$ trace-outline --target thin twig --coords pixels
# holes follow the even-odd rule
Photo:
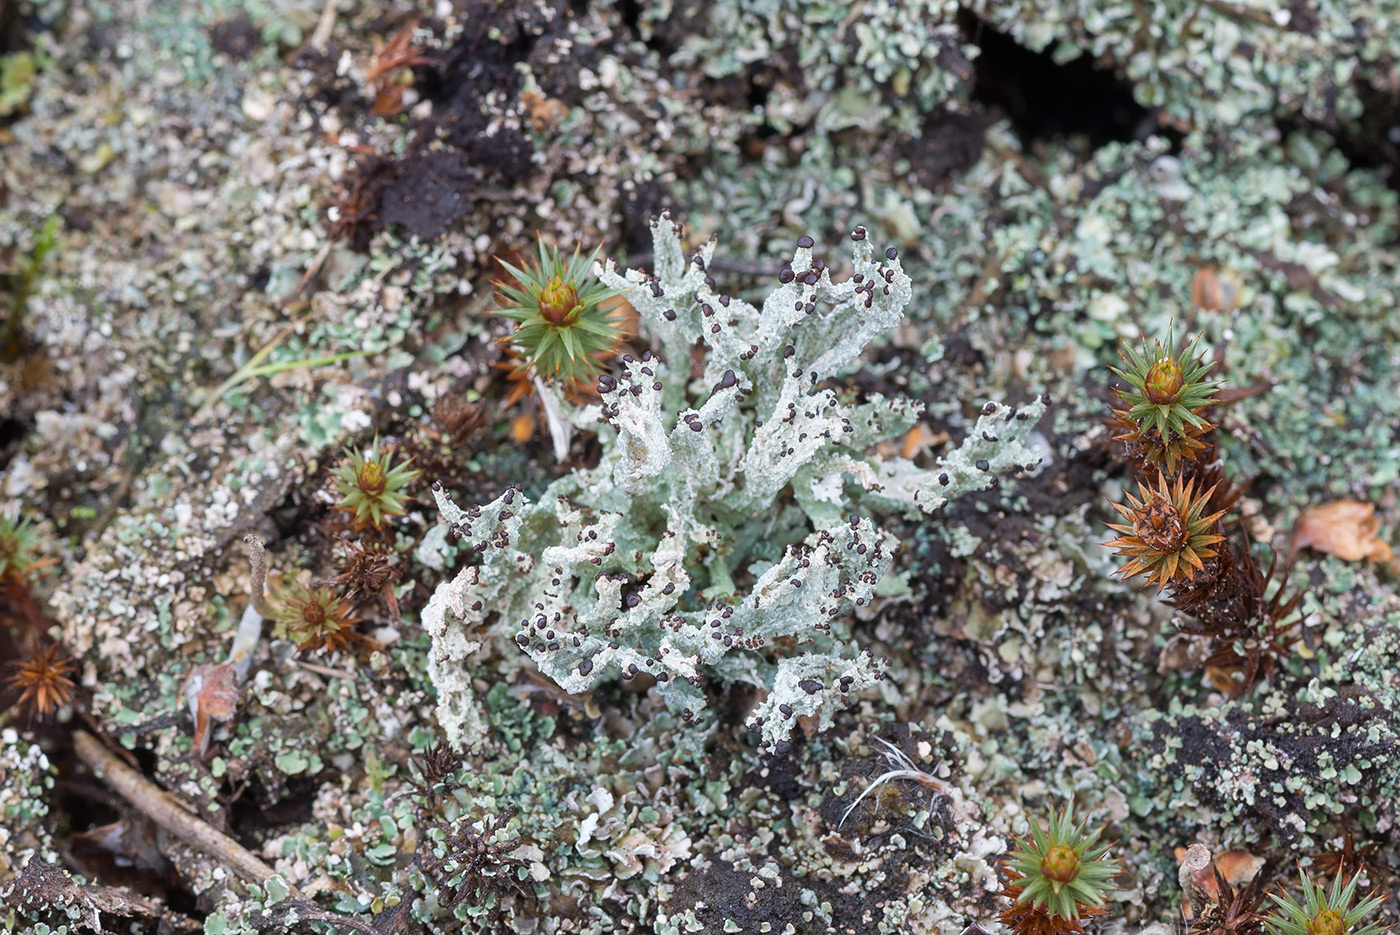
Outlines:
[[[274,618],[277,610],[272,607],[265,594],[265,589],[268,566],[264,544],[258,536],[250,534],[243,539],[249,548],[252,580],[251,584],[250,601],[256,612],[266,619]]]
[[[277,904],[269,910],[269,917],[282,925],[286,924],[290,917],[294,916],[297,923],[306,922],[319,922],[350,929],[368,935],[382,935],[384,931],[369,923],[331,911],[321,909],[314,904],[304,899],[292,899]]]
[[[73,733],[74,750],[80,760],[110,787],[161,828],[198,850],[212,857],[247,881],[264,884],[277,873],[244,847],[186,810],[171,796],[122,762],[87,731],[79,730]],[[296,889],[287,884],[293,896],[303,898]]]
[[[324,53],[329,44],[337,17],[339,0],[327,0],[308,43],[311,48],[319,53]]]
[[[1228,18],[1250,21],[1277,31],[1284,31],[1288,23],[1280,24],[1270,14],[1263,10],[1253,9],[1220,0],[1205,0],[1205,4]]]
[[[264,360],[289,336],[299,327],[309,322],[328,306],[314,307],[309,312],[286,325],[233,374],[224,381],[203,400],[189,421],[193,425],[203,421],[231,389],[252,378],[304,367],[317,367],[359,357],[368,356],[371,352],[363,350],[323,356],[315,358],[281,362],[276,364],[263,364]],[[388,269],[393,270],[397,265],[390,265]],[[376,280],[382,279],[383,273]]]
[[[338,669],[297,659],[292,661],[299,667],[328,678],[337,678],[352,681],[357,680],[359,676],[356,672],[344,669]]]
[[[324,241],[299,282],[298,286],[292,297],[300,296],[311,278],[320,270],[333,247],[333,241],[329,240]]]
[[[231,870],[246,881],[265,885],[277,872],[238,843],[198,818],[167,793],[123,763],[90,733],[79,729],[73,733],[73,745],[78,758],[112,789],[158,826]],[[270,908],[275,915],[294,915],[298,921],[317,921],[371,935],[383,935],[382,931],[369,923],[340,913],[321,909],[283,878],[289,898]]]

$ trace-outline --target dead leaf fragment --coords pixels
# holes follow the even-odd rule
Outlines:
[[[1350,500],[1339,500],[1308,509],[1300,517],[1293,535],[1290,551],[1295,553],[1304,548],[1312,548],[1352,562],[1366,559],[1378,564],[1394,562],[1394,554],[1389,544],[1379,537],[1374,505]]]
[[[1231,850],[1214,855],[1213,860],[1192,873],[1192,877],[1212,901],[1219,900],[1220,893],[1212,864],[1218,869],[1231,888],[1238,889],[1248,885],[1265,863],[1265,859],[1241,850]],[[1187,849],[1178,847],[1173,850],[1178,862],[1184,861],[1188,853]],[[1193,916],[1188,902],[1183,900],[1183,913],[1188,919]]]
[[[527,91],[522,94],[521,99],[527,110],[532,128],[538,133],[547,133],[560,125],[570,112],[570,107],[557,98],[545,97],[537,92]]]
[[[1214,863],[1230,886],[1234,888],[1242,888],[1254,879],[1265,863],[1265,858],[1240,850],[1230,850],[1214,856]]]
[[[535,419],[529,415],[522,414],[515,417],[512,421],[510,431],[512,439],[518,444],[523,444],[527,442],[533,437],[535,429]]]
[[[1203,267],[1196,272],[1191,282],[1191,299],[1194,306],[1201,309],[1211,311],[1231,311],[1239,307],[1242,290],[1242,281],[1238,273],[1213,267]]]
[[[231,660],[224,663],[198,666],[192,671],[185,684],[184,693],[195,727],[193,743],[201,758],[207,753],[214,725],[230,722],[235,713],[240,695],[235,661]]]
[[[949,441],[951,436],[945,431],[935,432],[925,424],[921,422],[915,424],[906,435],[903,441],[900,454],[904,459],[913,459],[922,453]]]

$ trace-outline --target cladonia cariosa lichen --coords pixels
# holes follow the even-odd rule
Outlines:
[[[965,442],[929,469],[875,451],[875,444],[905,433],[919,417],[919,404],[874,394],[861,400],[835,381],[873,337],[894,327],[913,296],[894,249],[878,256],[862,228],[854,231],[853,274],[838,283],[804,237],[762,308],[715,292],[707,277],[714,241],[687,257],[677,229],[666,215],[653,224],[655,275],[607,266],[600,276],[609,287],[624,289],[661,355],[626,356],[620,372],[599,379],[601,403],[571,413],[576,426],[597,428],[604,452],[597,466],[560,478],[534,503],[514,488],[489,504],[463,511],[440,487],[434,493],[451,535],[475,561],[437,589],[423,616],[434,643],[430,672],[440,694],[440,719],[455,746],[473,746],[484,733],[464,665],[495,615],[546,675],[572,694],[614,677],[651,676],[670,706],[691,717],[705,706],[705,681],[748,682],[767,692],[747,720],[764,745],[782,752],[797,717],[813,717],[824,728],[845,700],[883,677],[873,653],[857,649],[843,621],[854,606],[869,603],[899,544],[859,510],[900,508],[933,512],[953,497],[990,486],[998,473],[1033,467],[1038,460],[1025,441],[1046,405],[1039,399],[1019,409],[988,402]],[[702,366],[690,364],[697,345],[705,349]]]

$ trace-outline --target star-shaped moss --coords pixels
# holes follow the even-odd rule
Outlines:
[[[1193,459],[1207,445],[1199,438],[1214,427],[1202,414],[1213,402],[1221,381],[1204,379],[1211,366],[1203,361],[1204,354],[1189,358],[1195,341],[1179,357],[1167,351],[1161,343],[1154,341],[1154,349],[1151,354],[1124,347],[1120,352],[1125,368],[1110,368],[1129,383],[1129,388],[1116,390],[1116,395],[1130,408],[1114,411],[1116,422],[1124,431],[1114,438],[1134,449],[1145,463],[1161,466],[1173,473],[1180,461]]]
[[[280,597],[274,632],[276,636],[294,641],[302,651],[324,650],[334,652],[347,648],[355,640],[354,626],[358,621],[352,616],[350,606],[328,587],[312,587],[296,581]]]
[[[0,581],[21,582],[28,577],[30,571],[47,562],[40,554],[43,539],[27,519],[16,520],[8,517],[0,517]]]
[[[603,308],[602,302],[622,294],[622,290],[606,287],[593,276],[592,269],[598,250],[583,258],[578,247],[566,261],[555,245],[548,245],[540,238],[538,263],[517,267],[500,260],[502,266],[509,271],[516,282],[497,282],[498,313],[517,322],[517,331],[503,340],[543,378],[560,381],[566,387],[586,383],[599,375],[602,360],[617,351],[626,335],[617,308]]]
[[[1196,571],[1204,570],[1204,560],[1216,556],[1213,546],[1225,537],[1213,531],[1226,510],[1204,514],[1214,487],[1196,495],[1193,483],[1179,479],[1171,487],[1160,474],[1155,489],[1139,483],[1140,500],[1128,494],[1129,505],[1112,504],[1129,524],[1107,524],[1110,528],[1124,535],[1105,544],[1119,549],[1117,554],[1128,557],[1129,561],[1116,571],[1128,578],[1144,573],[1161,589],[1184,580]]]
[[[1017,935],[1031,935],[1029,924],[1036,917],[1042,921],[1034,927],[1038,931],[1046,930],[1045,917],[1064,921],[1077,920],[1082,916],[1098,914],[1107,896],[1117,889],[1110,881],[1120,873],[1119,861],[1107,856],[1109,845],[1099,843],[1100,830],[1088,831],[1086,822],[1076,824],[1067,808],[1052,817],[1047,828],[1032,821],[1029,838],[1019,839],[1016,850],[1002,863],[1012,878],[1016,903],[1001,916],[1009,924],[1021,920]],[[1028,914],[1025,905],[1042,912]],[[1069,932],[1077,929],[1061,927],[1058,931]]]
[[[1370,896],[1353,906],[1361,874],[1356,874],[1344,885],[1340,874],[1335,877],[1330,893],[1303,872],[1301,879],[1304,898],[1301,904],[1290,895],[1269,894],[1276,907],[1264,921],[1270,935],[1381,935],[1388,927],[1375,922],[1362,925],[1362,920],[1382,903],[1384,896]]]
[[[407,497],[406,487],[418,478],[420,472],[411,468],[408,461],[395,465],[391,450],[380,451],[380,440],[376,437],[369,450],[364,452],[347,449],[341,462],[333,472],[336,493],[342,497],[338,508],[354,513],[357,525],[378,527],[386,516],[402,515]]]

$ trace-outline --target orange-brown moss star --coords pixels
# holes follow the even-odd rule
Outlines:
[[[333,652],[345,649],[355,642],[357,635],[353,628],[358,621],[351,617],[350,607],[327,587],[310,587],[296,583],[282,596],[280,610],[277,617],[277,634],[296,642],[302,651],[314,651],[320,649]]]
[[[72,661],[57,658],[58,644],[53,644],[35,653],[30,659],[13,663],[14,672],[6,680],[8,687],[21,692],[16,705],[28,709],[32,715],[44,719],[52,716],[57,709],[72,702],[74,685],[70,678],[74,668]]]
[[[1127,495],[1129,504],[1112,504],[1128,524],[1105,524],[1122,536],[1107,543],[1129,559],[1117,572],[1128,578],[1147,573],[1149,582],[1156,582],[1159,590],[1186,580],[1193,574],[1204,569],[1204,561],[1215,556],[1214,545],[1225,537],[1213,531],[1225,510],[1208,514],[1204,512],[1214,488],[1196,495],[1193,483],[1179,481],[1169,486],[1165,478],[1159,475],[1155,489],[1139,482],[1140,499]]]

